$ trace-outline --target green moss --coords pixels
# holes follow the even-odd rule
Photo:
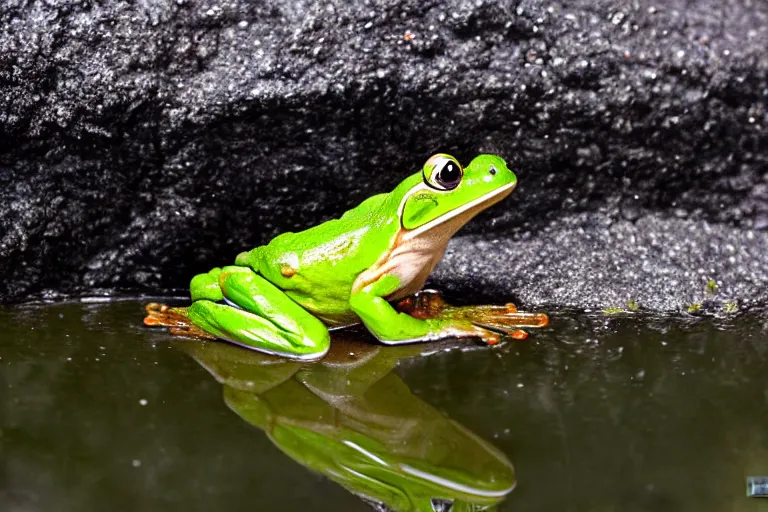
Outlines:
[[[716,282],[712,279],[709,279],[707,283],[707,292],[712,295],[713,295],[717,292],[718,286]]]
[[[603,309],[602,312],[607,315],[624,312],[625,311],[623,308],[619,307],[610,307]]]
[[[638,301],[632,298],[630,298],[627,302],[627,309],[630,311],[637,311],[640,309],[640,305]]]
[[[699,303],[693,303],[687,306],[687,311],[690,313],[696,313],[700,311],[702,307],[703,306]]]
[[[737,302],[733,301],[727,301],[723,306],[724,311],[727,313],[734,313],[738,311],[738,306]]]

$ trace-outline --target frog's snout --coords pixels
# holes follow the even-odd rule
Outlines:
[[[501,165],[497,164],[489,165],[488,172],[492,179],[509,186],[511,191],[515,188],[517,183],[517,178],[514,172],[502,163]]]
[[[483,183],[478,189],[485,193],[495,190],[510,192],[516,187],[517,182],[517,178],[514,172],[509,168],[504,160],[498,156],[489,154],[483,154],[475,157],[465,169],[465,176],[471,176],[471,183]],[[506,197],[505,193],[502,197]]]
[[[517,182],[517,178],[515,174],[507,165],[503,159],[495,155],[481,155],[475,159],[481,164],[481,165],[487,173],[486,179],[501,184],[511,184]]]

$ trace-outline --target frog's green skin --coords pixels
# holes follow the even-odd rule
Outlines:
[[[470,511],[493,510],[514,489],[516,481],[513,466],[503,453],[415,396],[392,370],[400,359],[417,355],[419,346],[409,345],[386,349],[350,339],[334,339],[334,348],[322,362],[309,364],[277,358],[218,343],[178,343],[178,347],[191,355],[223,385],[224,400],[233,411],[246,421],[264,431],[273,443],[295,461],[328,477],[366,500],[398,512]]]
[[[216,269],[194,277],[191,283],[192,304],[188,311],[189,319],[206,333],[261,351],[301,359],[318,359],[327,352],[330,342],[328,328],[362,322],[381,342],[388,344],[433,340],[449,337],[483,337],[485,331],[467,322],[440,318],[422,320],[396,311],[389,302],[405,297],[421,289],[428,275],[440,259],[451,236],[476,214],[507,196],[516,185],[516,177],[499,156],[479,155],[464,169],[457,186],[444,178],[456,178],[460,166],[452,156],[439,154],[430,158],[421,172],[404,179],[392,192],[373,196],[342,216],[299,233],[283,233],[266,245],[238,255],[234,265]]]

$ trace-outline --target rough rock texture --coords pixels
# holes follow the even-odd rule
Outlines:
[[[589,212],[556,220],[536,233],[527,233],[507,238],[494,238],[481,234],[464,237],[450,244],[445,260],[432,276],[433,283],[445,292],[487,301],[507,298],[523,304],[580,306],[606,309],[677,311],[700,313],[726,314],[768,304],[768,264],[768,232],[732,228],[728,225],[681,219],[667,219],[658,214],[650,214],[635,221],[617,220],[605,215]]]
[[[109,289],[149,292],[183,287],[194,272],[231,260],[239,250],[337,215],[375,191],[387,191],[439,149],[466,159],[483,150],[505,155],[522,182],[511,199],[477,219],[454,244],[434,280],[456,292],[491,290],[489,294],[518,297],[527,303],[607,307],[633,296],[649,307],[667,310],[685,307],[712,277],[738,301],[765,298],[768,201],[768,3],[749,1],[537,1],[304,1],[188,0],[168,1],[4,0],[0,6],[0,301]]]

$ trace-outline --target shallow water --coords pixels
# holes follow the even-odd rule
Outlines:
[[[355,493],[388,498],[397,508],[410,498],[428,508],[430,494],[499,509],[535,511],[768,511],[768,500],[745,498],[745,477],[768,474],[768,319],[750,314],[727,322],[709,319],[691,320],[554,314],[550,328],[532,334],[528,340],[490,349],[466,342],[402,348],[380,347],[358,339],[338,339],[332,357],[320,365],[299,366],[219,343],[183,342],[141,326],[142,303],[129,301],[100,304],[76,303],[8,308],[0,312],[0,511],[228,511],[371,510]]]

